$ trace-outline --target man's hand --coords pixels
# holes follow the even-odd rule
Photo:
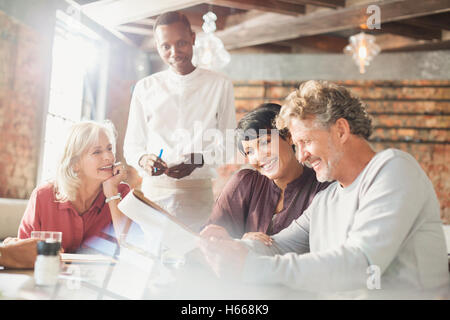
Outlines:
[[[207,262],[217,276],[222,279],[238,281],[241,279],[246,258],[249,250],[242,244],[235,240],[222,239],[218,239],[214,237],[206,238],[202,237],[199,244],[201,250],[204,255]]]
[[[149,154],[142,156],[140,160],[139,161],[139,165],[151,176],[158,176],[163,174],[167,172],[168,167],[166,163],[160,158],[157,156],[153,154]]]
[[[217,225],[213,224],[209,224],[211,225],[207,225],[200,233],[200,236],[203,238],[208,239],[212,237],[220,239],[225,239],[232,240],[232,239],[227,231],[224,227]]]
[[[7,244],[1,247],[1,252],[0,265],[8,268],[29,269],[34,268],[35,261],[37,256],[37,243],[40,239],[25,239],[23,240],[11,241]]]
[[[183,163],[179,164],[167,169],[166,174],[168,176],[176,179],[180,179],[184,177],[188,176],[197,168],[199,168],[203,166],[204,162],[202,154],[198,153],[190,153],[192,154],[185,155],[185,160]]]

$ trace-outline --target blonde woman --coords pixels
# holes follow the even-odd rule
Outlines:
[[[117,206],[120,200],[129,192],[130,188],[127,184],[121,182],[127,179],[127,169],[125,165],[115,166],[115,130],[111,123],[99,123],[91,121],[83,121],[72,126],[65,144],[63,155],[58,165],[55,181],[51,182],[36,188],[32,193],[18,231],[18,237],[22,239],[30,237],[32,231],[62,231],[62,247],[65,252],[76,252],[87,239],[98,236],[103,229],[113,224],[116,235],[119,235],[128,219],[119,210]]]

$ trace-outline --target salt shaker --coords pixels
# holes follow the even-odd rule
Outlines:
[[[54,286],[57,282],[60,269],[60,262],[59,253],[61,245],[60,242],[48,241],[38,241],[37,246],[38,255],[35,264],[34,272],[35,284],[43,286]]]

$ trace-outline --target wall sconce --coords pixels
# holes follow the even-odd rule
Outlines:
[[[213,34],[216,29],[215,20],[216,22],[217,16],[212,11],[208,11],[203,17],[204,22],[202,26],[203,32],[197,35],[194,48],[193,64],[197,66],[209,69],[218,69],[222,68],[230,62],[230,54],[226,50],[221,40]]]
[[[379,46],[375,42],[375,37],[371,35],[368,35],[363,32],[354,35],[349,38],[349,44],[344,49],[344,53],[351,54],[356,64],[359,68],[360,73],[363,74],[365,73],[365,67],[369,65],[373,58],[381,51]]]

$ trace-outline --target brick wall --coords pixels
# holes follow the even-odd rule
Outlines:
[[[433,183],[441,205],[441,217],[445,224],[450,224],[450,175],[449,171],[450,151],[450,81],[428,81],[343,81],[338,83],[349,88],[367,103],[369,112],[373,117],[375,130],[370,140],[374,149],[379,151],[389,147],[393,147],[406,151],[416,158]],[[235,91],[237,115],[238,120],[247,112],[265,102],[273,102],[282,104],[283,99],[298,86],[298,82],[281,82],[249,81],[247,82],[235,82]],[[237,168],[230,167],[222,169],[218,185],[223,185],[223,183]],[[221,191],[217,187],[216,192]]]
[[[46,65],[43,52],[42,41],[38,33],[26,26],[17,22],[0,11],[0,158],[0,197],[27,199],[35,186],[39,156],[40,138],[44,101],[44,94],[45,86],[44,82]]]

